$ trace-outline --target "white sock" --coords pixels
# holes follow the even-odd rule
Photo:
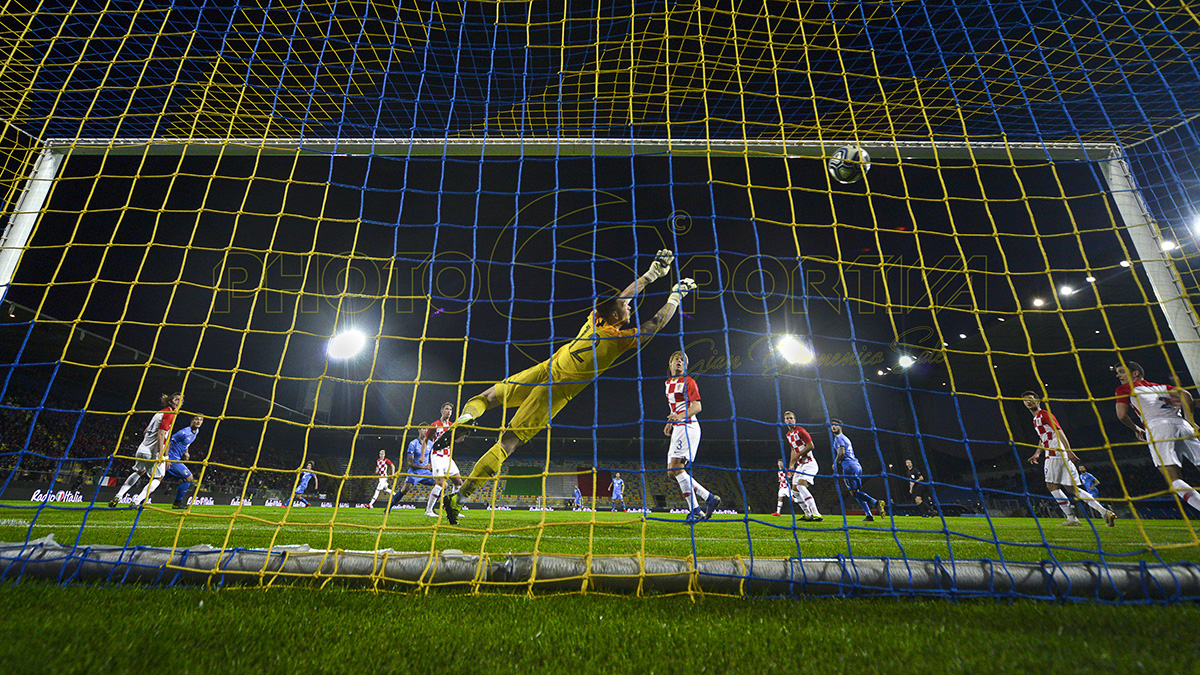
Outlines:
[[[809,493],[806,499],[809,509],[809,515],[816,517],[820,517],[821,516],[815,502],[815,498]]]
[[[1068,519],[1073,518],[1074,516],[1069,500],[1064,492],[1060,489],[1050,491],[1050,493],[1055,499],[1059,507]]]
[[[442,487],[440,485],[436,485],[431,489],[427,504],[426,512],[433,512],[436,502],[442,491]]]
[[[815,503],[807,487],[803,486],[798,486],[793,488],[794,493],[799,497],[799,501],[801,508],[805,515],[811,516],[816,515],[813,511],[813,504]]]
[[[694,490],[695,485],[691,478],[685,471],[681,471],[676,477],[677,482],[688,506],[689,510],[699,508]]]
[[[778,513],[782,511],[782,506],[783,502],[781,497],[778,501],[777,499],[777,504],[776,513]]]
[[[369,502],[369,505],[373,505],[377,499],[379,495],[380,491],[378,489],[376,490],[375,490],[373,495]]]
[[[1188,484],[1184,480],[1177,480],[1172,481],[1171,486],[1187,504],[1200,512],[1200,494]]]
[[[115,499],[118,500],[124,496],[138,481],[141,475],[137,473],[132,473],[126,480],[119,489]]]
[[[162,479],[156,478],[151,480],[147,488],[132,499],[135,504],[139,504],[148,498],[151,493],[160,485]]]
[[[1077,497],[1102,516],[1106,516],[1109,510],[1099,502],[1089,493],[1083,490],[1076,490]]]
[[[708,499],[710,495],[710,492],[700,484],[693,479],[692,480],[692,487],[695,495],[700,502]]]

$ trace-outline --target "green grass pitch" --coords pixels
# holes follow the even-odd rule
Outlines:
[[[583,594],[527,597],[509,594],[390,593],[337,587],[148,588],[78,583],[67,586],[25,580],[0,586],[0,662],[15,673],[278,673],[282,672],[677,673],[717,672],[1090,673],[1197,672],[1193,627],[1200,624],[1200,605],[1127,606],[979,600],[958,602],[924,599],[748,599],[710,596],[636,597]],[[1057,520],[956,518],[944,521],[909,516],[863,524],[861,517],[828,517],[824,523],[794,528],[791,517],[725,515],[689,528],[678,514],[641,518],[634,514],[470,510],[460,528],[426,518],[419,510],[301,509],[207,506],[185,513],[168,509],[127,510],[35,509],[24,503],[0,503],[0,541],[19,541],[52,533],[60,543],[74,542],[86,514],[81,542],[91,544],[268,546],[273,543],[362,550],[424,551],[457,548],[465,551],[621,554],[731,556],[812,556],[998,557],[1014,560],[1098,559],[1100,547],[1110,561],[1195,560],[1196,534],[1185,521],[1118,521],[1117,527],[1060,528]]]

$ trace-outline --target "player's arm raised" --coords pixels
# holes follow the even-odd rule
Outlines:
[[[657,332],[663,328],[674,315],[683,298],[690,292],[697,288],[695,281],[689,278],[682,280],[674,286],[667,300],[651,319],[640,326],[638,336],[639,342],[643,344],[651,339]]]
[[[631,298],[651,283],[670,273],[670,267],[674,260],[674,253],[668,249],[661,249],[657,253],[648,270],[622,291],[619,297],[626,298]]]

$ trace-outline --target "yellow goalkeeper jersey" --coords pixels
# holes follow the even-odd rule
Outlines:
[[[611,366],[620,355],[637,344],[637,327],[623,330],[605,323],[593,311],[574,339],[557,350],[551,360],[552,366],[551,379],[556,382],[591,380]]]

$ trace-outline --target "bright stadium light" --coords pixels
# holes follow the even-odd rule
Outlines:
[[[1036,307],[1040,307],[1044,305],[1045,301],[1041,298],[1035,298],[1032,300],[1032,304]]]
[[[1065,296],[1069,296],[1075,293],[1075,290],[1072,286],[1063,284],[1059,289],[1059,294]]]
[[[1177,246],[1176,242],[1169,240],[1164,240],[1161,245],[1162,250],[1168,252],[1174,250]]]
[[[1098,280],[1093,276],[1089,276],[1085,278],[1085,281],[1089,283],[1094,283]]]
[[[910,367],[915,364],[915,359],[908,355],[903,355],[899,357],[897,364],[902,368],[906,369]]]
[[[779,339],[776,345],[776,349],[785,360],[792,364],[798,364],[805,365],[809,363],[813,360],[814,356],[812,349],[793,336],[789,335],[785,335]]]
[[[1127,260],[1121,260],[1119,264],[1121,267],[1126,268],[1130,267],[1131,263]]]
[[[365,335],[359,331],[355,330],[348,330],[337,335],[330,340],[327,347],[327,353],[330,358],[339,360],[351,358],[360,352],[366,344],[367,339]]]

